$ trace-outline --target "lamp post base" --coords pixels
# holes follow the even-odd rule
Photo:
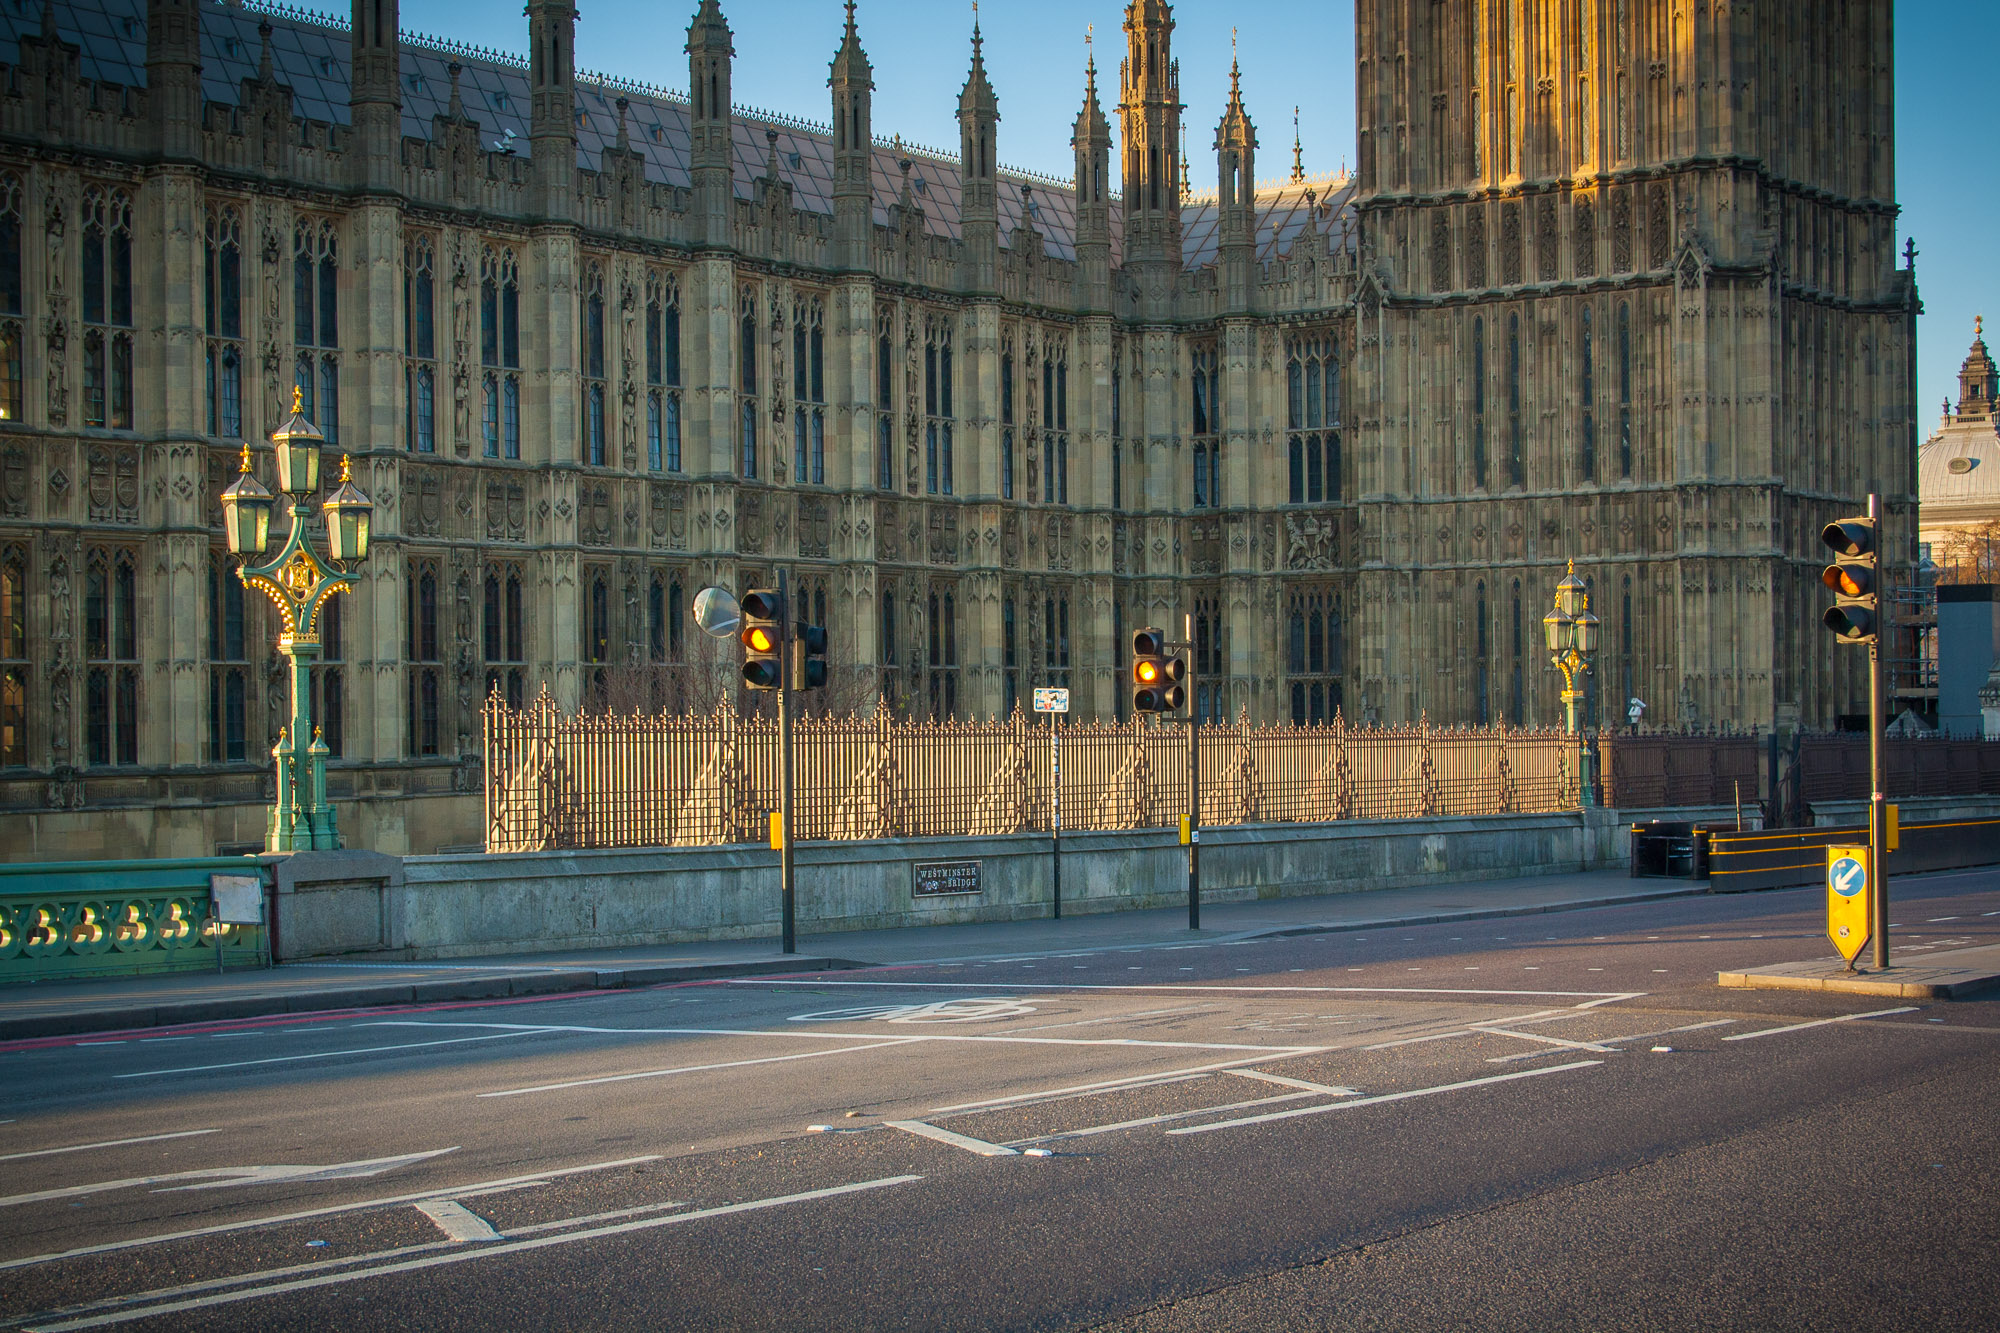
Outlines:
[[[303,851],[342,849],[336,813],[330,806],[320,811],[292,811],[274,805],[267,808],[267,828],[266,851],[270,853],[287,853]]]

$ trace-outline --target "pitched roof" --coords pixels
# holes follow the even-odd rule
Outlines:
[[[243,80],[256,78],[262,49],[259,24],[268,20],[274,77],[291,89],[297,115],[337,125],[349,124],[349,24],[337,18],[286,5],[205,4],[202,15],[203,97],[216,105],[237,105]],[[488,148],[506,144],[510,130],[518,152],[526,153],[530,104],[527,62],[522,56],[405,32],[400,62],[404,136],[427,140],[450,103],[450,64],[459,63],[462,105]],[[689,184],[689,108],[684,96],[660,87],[579,71],[576,82],[578,166],[595,170],[618,137],[617,98],[626,97],[629,143],[644,157],[646,179],[682,188]],[[733,127],[735,191],[751,198],[771,156],[766,132],[775,131],[778,173],[792,188],[795,207],[827,215],[832,211],[832,133],[814,121],[738,107]],[[137,87],[145,85],[145,0],[67,0],[55,9],[58,34],[81,47],[81,75],[87,79]],[[1259,189],[1258,259],[1283,257],[1302,235],[1336,235],[1348,249],[1354,245],[1351,176]],[[927,232],[950,239],[960,239],[960,182],[956,155],[879,140],[873,154],[875,221],[885,225],[901,191],[900,160],[910,161],[913,200],[923,209]],[[1047,255],[1066,260],[1076,257],[1073,183],[1002,167],[997,195],[1002,245],[1020,222],[1028,191]],[[1183,207],[1183,261],[1191,268],[1213,263],[1218,249],[1215,202],[1196,200]],[[40,5],[15,0],[0,4],[0,64],[18,64],[20,36],[41,31]],[[1113,262],[1119,259],[1119,204],[1113,201]]]

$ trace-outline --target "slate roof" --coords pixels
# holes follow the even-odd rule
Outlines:
[[[268,19],[274,76],[292,90],[295,111],[304,118],[341,125],[349,124],[349,35],[345,20],[286,6],[214,4],[204,6],[202,78],[204,98],[222,106],[239,102],[242,80],[256,78],[263,47],[258,25]],[[511,130],[518,152],[527,153],[529,93],[525,58],[405,33],[401,64],[404,135],[427,140],[449,104],[451,62],[459,62],[461,100],[487,147],[503,144]],[[580,72],[577,79],[578,166],[596,170],[618,133],[617,98],[626,96],[629,142],[644,156],[647,179],[684,188],[689,178],[689,110],[685,99],[662,88]],[[738,108],[734,128],[736,193],[748,199],[769,166],[767,132],[776,131],[779,175],[792,186],[795,206],[818,213],[832,213],[832,132],[812,122]],[[66,0],[55,9],[57,32],[81,48],[81,74],[87,79],[137,87],[145,85],[145,0]],[[1258,258],[1280,258],[1307,232],[1342,235],[1352,247],[1352,177],[1260,190]],[[930,232],[954,240],[961,236],[957,160],[928,150],[879,144],[874,153],[875,220],[884,225],[901,192],[900,157],[911,161],[912,190]],[[998,201],[1001,243],[1008,244],[1031,191],[1035,226],[1051,257],[1075,258],[1075,203],[1069,184],[1003,169]],[[1213,200],[1195,200],[1183,207],[1184,263],[1199,268],[1217,257],[1217,211]],[[0,0],[0,64],[18,64],[20,35],[41,31],[41,0]],[[1113,263],[1119,262],[1119,205],[1113,202]]]

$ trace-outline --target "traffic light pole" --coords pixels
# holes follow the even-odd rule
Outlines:
[[[1874,960],[1877,970],[1890,967],[1887,854],[1886,843],[1886,787],[1884,767],[1883,678],[1882,637],[1893,629],[1886,615],[1881,615],[1869,644],[1869,735],[1870,741],[1869,872],[1874,878],[1872,935],[1874,942]],[[1868,498],[1868,517],[1877,524],[1876,565],[1878,580],[1878,605],[1886,605],[1886,579],[1882,578],[1879,494],[1871,493]]]
[[[794,679],[792,644],[795,637],[789,605],[787,573],[781,569],[778,574],[779,627],[779,676],[778,701],[780,740],[780,858],[782,918],[782,954],[796,954],[796,919],[793,802],[794,774],[794,740],[792,698]]]
[[[1197,931],[1200,927],[1199,828],[1199,765],[1198,712],[1192,615],[1185,619],[1185,635],[1188,664],[1186,689],[1188,746],[1187,753],[1188,799],[1187,817],[1189,832],[1187,860],[1187,881],[1189,928]]]

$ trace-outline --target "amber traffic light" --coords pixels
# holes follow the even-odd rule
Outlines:
[[[745,650],[742,678],[747,689],[774,690],[783,687],[782,653],[782,602],[775,590],[759,589],[747,593],[741,600],[742,628],[739,635]]]
[[[1178,683],[1185,677],[1185,663],[1180,657],[1170,655],[1163,631],[1153,626],[1135,632],[1133,637],[1132,700],[1134,712],[1172,712],[1181,709],[1185,699],[1185,689]]]
[[[1828,524],[1821,533],[1823,544],[1833,552],[1836,561],[1824,568],[1820,581],[1836,595],[1836,604],[1826,609],[1821,619],[1842,644],[1868,644],[1876,641],[1879,618],[1879,555],[1875,520],[1865,517],[1851,517]]]

